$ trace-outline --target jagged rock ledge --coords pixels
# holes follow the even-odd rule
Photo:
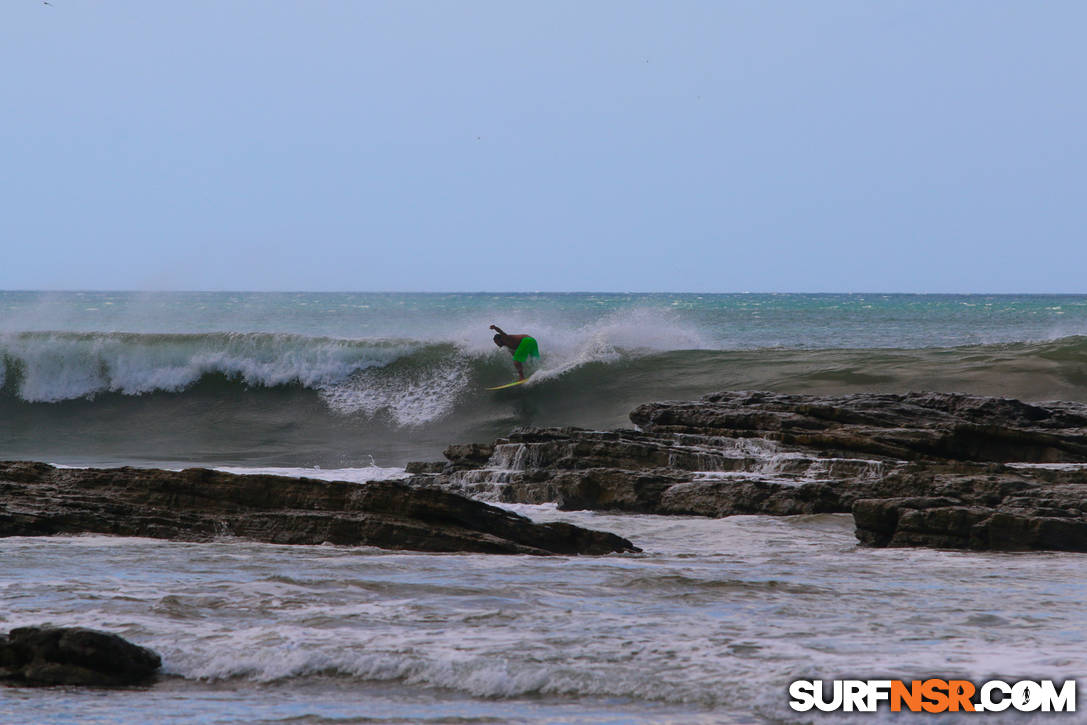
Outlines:
[[[448,461],[410,464],[410,485],[440,488],[494,500],[531,503],[557,502],[560,508],[694,515],[853,513],[860,541],[873,546],[919,546],[1002,550],[1045,549],[1087,551],[1087,468],[1069,465],[1087,463],[1087,405],[1064,402],[1030,404],[1008,399],[941,393],[886,395],[809,396],[753,392],[722,392],[693,401],[651,403],[637,407],[629,416],[640,430],[593,431],[574,428],[521,429],[490,444],[451,445],[444,453]]]
[[[179,472],[154,469],[61,469],[41,463],[0,462],[0,536],[27,536],[91,533],[197,541],[229,536],[281,544],[312,544],[367,545],[385,548],[440,552],[469,552],[507,554],[598,554],[638,551],[629,541],[609,533],[590,530],[563,523],[536,524],[512,512],[442,491],[420,490],[391,480],[361,484],[265,475],[239,475],[205,469],[187,469]]]

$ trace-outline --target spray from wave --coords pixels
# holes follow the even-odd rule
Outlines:
[[[251,386],[270,387],[289,384],[318,387],[344,379],[355,371],[390,363],[413,349],[412,343],[400,341],[363,342],[325,338],[308,338],[296,335],[249,333],[169,334],[31,332],[0,335],[0,382],[9,393],[29,402],[51,402],[86,397],[108,392],[136,395],[159,391],[179,392],[207,375],[220,374]]]
[[[592,323],[564,326],[513,314],[499,322],[510,332],[529,332],[540,339],[542,356],[528,385],[494,394],[483,389],[513,378],[509,352],[495,348],[478,320],[428,340],[396,338],[357,339],[277,333],[219,333],[9,332],[0,336],[0,454],[64,461],[185,460],[219,464],[352,467],[366,464],[372,454],[385,466],[435,457],[450,442],[491,439],[522,425],[576,425],[603,429],[629,425],[627,415],[634,406],[651,400],[690,399],[719,390],[751,389],[822,394],[940,390],[1040,400],[1087,400],[1087,337],[947,348],[793,349],[726,349],[668,311],[655,308],[602,315]]]
[[[349,339],[266,333],[153,334],[102,332],[19,332],[0,335],[0,389],[13,397],[36,404],[94,397],[106,393],[136,396],[159,392],[178,393],[211,376],[220,376],[251,388],[296,385],[315,390],[332,410],[345,414],[388,414],[400,426],[418,425],[446,416],[471,383],[497,379],[513,371],[506,359],[475,326],[453,332],[447,341],[431,342],[403,339]],[[667,350],[706,348],[697,333],[657,310],[634,310],[577,328],[552,327],[540,322],[513,320],[509,329],[529,329],[544,342],[544,355],[534,376],[537,381],[554,379],[590,363],[614,363],[623,359]]]

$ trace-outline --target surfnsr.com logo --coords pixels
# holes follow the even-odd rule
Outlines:
[[[1023,712],[1076,712],[1076,680],[1066,680],[1059,687],[1051,680],[1006,682],[1001,680],[990,680],[978,686],[967,680],[926,679],[907,682],[900,680],[833,680],[825,686],[823,680],[796,680],[789,685],[790,706],[794,711],[807,712],[814,708],[821,711],[874,712],[885,703],[893,713],[901,711],[934,713],[951,712],[998,712],[1011,709]]]

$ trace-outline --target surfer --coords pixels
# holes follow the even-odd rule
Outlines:
[[[538,358],[539,354],[537,341],[531,336],[524,334],[508,334],[492,323],[490,328],[498,333],[492,338],[497,346],[508,348],[513,356],[514,365],[520,380],[524,380],[523,363],[530,357]]]

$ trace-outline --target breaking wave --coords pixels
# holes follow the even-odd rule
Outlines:
[[[29,402],[54,402],[114,392],[133,396],[157,391],[176,392],[185,389],[207,375],[220,374],[250,386],[296,384],[317,388],[342,380],[354,372],[392,362],[413,350],[410,342],[393,340],[370,342],[261,333],[164,334],[44,332],[22,332],[0,336],[0,381],[7,392]]]
[[[205,450],[208,460],[226,460],[253,463],[246,450],[263,451],[265,465],[355,465],[358,460],[341,458],[345,449],[365,448],[358,455],[397,449],[382,465],[433,454],[449,442],[501,435],[516,425],[628,426],[627,413],[639,403],[667,399],[687,399],[727,388],[827,394],[869,391],[943,390],[1037,400],[1087,400],[1087,337],[1075,336],[1050,341],[919,349],[705,349],[696,335],[681,329],[646,341],[603,325],[587,333],[541,336],[543,355],[528,385],[495,394],[484,389],[512,378],[509,354],[490,345],[398,339],[361,340],[264,333],[167,334],[27,332],[0,334],[0,439],[15,443],[67,435],[64,451],[110,438],[132,447],[154,435],[165,456],[192,457]]]

